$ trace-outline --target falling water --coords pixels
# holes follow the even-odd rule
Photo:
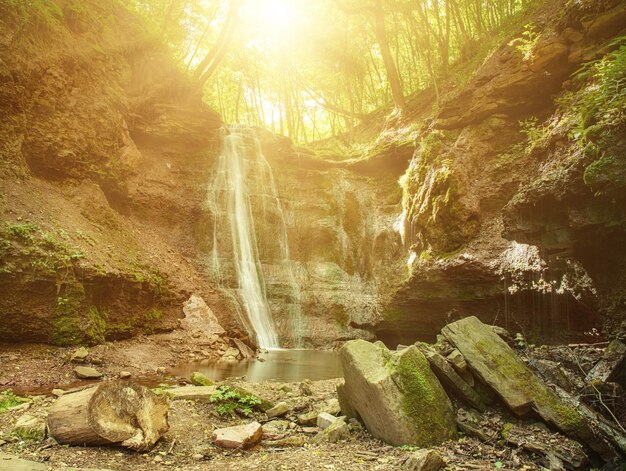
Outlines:
[[[216,165],[208,199],[208,204],[213,216],[214,225],[213,229],[212,270],[220,286],[234,289],[240,300],[244,311],[242,319],[248,331],[255,336],[260,348],[278,348],[279,342],[267,297],[261,259],[280,264],[297,297],[299,290],[295,281],[289,256],[286,228],[283,212],[277,193],[271,169],[262,152],[255,130],[233,126],[223,138],[223,149]],[[292,320],[295,324],[300,316],[298,311]]]

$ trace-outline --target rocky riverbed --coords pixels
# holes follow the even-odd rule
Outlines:
[[[189,378],[170,378],[164,371],[136,370],[122,374],[116,372],[127,365],[106,362],[96,350],[74,349],[59,368],[74,377],[77,365],[107,373],[104,377],[67,385],[65,391],[51,385],[29,391],[24,387],[64,376],[41,376],[41,371],[56,368],[29,368],[25,356],[14,364],[4,351],[2,364],[13,364],[9,378],[23,377],[9,381],[24,386],[19,396],[5,391],[0,397],[0,469],[18,469],[19,460],[28,460],[24,469],[174,470],[245,469],[299,470],[304,469],[368,470],[505,469],[620,469],[620,425],[626,421],[626,403],[619,366],[623,359],[623,344],[616,342],[555,347],[528,345],[521,336],[513,337],[498,329],[504,340],[487,350],[486,358],[500,348],[531,375],[526,382],[536,381],[536,387],[552,395],[553,391],[566,390],[619,432],[612,441],[597,433],[608,446],[606,451],[588,437],[577,437],[546,411],[545,396],[532,390],[502,392],[506,382],[520,380],[514,374],[497,383],[483,374],[465,346],[458,342],[464,356],[442,337],[437,344],[400,347],[397,353],[381,345],[358,341],[350,342],[341,352],[342,360],[353,348],[379,351],[393,365],[397,355],[402,358],[427,358],[451,400],[452,426],[459,433],[420,444],[391,445],[385,435],[392,424],[384,425],[385,408],[392,404],[393,383],[387,385],[388,397],[380,397],[365,406],[377,411],[380,421],[375,424],[354,395],[354,371],[342,378],[318,381],[250,383],[239,377],[216,383],[198,373]],[[46,428],[46,419],[62,398],[71,399],[75,392],[103,384],[131,385],[141,377],[154,393],[167,397],[169,428],[153,448],[136,452],[120,446],[70,446],[58,444]],[[463,378],[488,406],[468,405],[468,397],[442,378],[441,371],[450,371],[431,359],[439,354],[453,371],[465,372]],[[450,340],[462,330],[471,328],[492,332],[488,326],[470,320],[447,329]],[[538,413],[522,414],[510,405],[525,393]],[[380,384],[380,376],[373,383],[365,373],[361,392]],[[112,352],[132,346],[112,345],[107,360],[117,358]],[[387,368],[395,384],[403,384],[394,373],[395,365]],[[406,396],[416,392],[412,387],[399,389]],[[568,407],[565,402],[556,408],[560,413]],[[43,356],[49,360],[56,355],[50,351]],[[492,386],[481,390],[483,381]],[[430,374],[427,381],[438,381]],[[142,346],[138,339],[132,347]],[[228,428],[246,426],[244,430]]]

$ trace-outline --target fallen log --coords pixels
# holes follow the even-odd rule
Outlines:
[[[169,404],[166,396],[156,394],[143,386],[115,381],[117,382],[104,382],[97,386],[61,396],[51,408],[47,420],[49,432],[56,441],[62,444],[95,446],[104,445],[117,445],[140,451],[151,448],[169,428],[168,419]]]

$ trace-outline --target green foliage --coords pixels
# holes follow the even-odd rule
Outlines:
[[[18,406],[26,402],[29,402],[29,399],[15,395],[11,390],[7,390],[0,393],[0,413],[4,412],[10,409]]]
[[[66,274],[73,268],[73,263],[85,256],[83,251],[71,243],[68,234],[61,229],[53,230],[45,230],[33,223],[6,223],[0,233],[0,272],[8,273],[29,268],[44,275],[55,276],[60,272]],[[24,261],[28,261],[28,266],[24,266]]]
[[[509,43],[510,46],[514,46],[522,55],[524,61],[532,61],[534,54],[534,50],[541,34],[537,32],[535,26],[531,24],[526,24],[521,37],[513,40]]]
[[[524,13],[541,2],[534,0],[493,2],[488,8],[477,8],[473,2],[459,2],[452,8],[444,2],[382,1],[379,9],[371,8],[373,2],[324,0],[264,0],[244,2],[236,18],[233,39],[227,42],[218,67],[205,85],[205,98],[228,122],[262,126],[287,135],[297,142],[304,143],[344,133],[352,140],[359,124],[374,112],[382,122],[386,117],[393,117],[391,83],[409,103],[416,99],[417,93],[432,86],[438,95],[441,83],[457,73],[464,63],[472,64],[462,72],[467,77],[495,46],[493,39],[525,22]],[[170,45],[177,55],[182,67],[193,75],[200,76],[219,41],[221,31],[228,31],[229,8],[234,2],[211,0],[191,2],[174,2],[166,0],[122,0],[126,5],[140,14],[153,32]],[[525,54],[531,54],[539,35],[530,24],[519,40],[518,48]]]
[[[245,416],[250,416],[255,408],[262,403],[261,399],[255,396],[241,393],[225,385],[222,385],[218,387],[216,392],[211,396],[210,401],[215,404],[215,408],[219,415],[229,415],[233,416],[235,411]]]
[[[560,102],[562,106],[570,108],[575,116],[575,125],[572,132],[572,137],[583,144],[589,140],[597,140],[597,131],[602,128],[609,129],[622,126],[626,123],[626,36],[622,36],[615,39],[611,45],[617,49],[599,60],[590,62],[586,64],[574,74],[574,81],[585,84],[579,91],[567,94]]]
[[[31,0],[27,1],[21,0],[4,0],[8,6],[14,10],[25,24],[40,22],[47,24],[53,24],[63,18],[63,12],[57,1],[51,0]]]
[[[165,292],[167,285],[165,275],[153,267],[147,266],[138,262],[137,260],[133,259],[130,263],[133,278],[138,282],[147,283],[156,295],[159,296]]]
[[[86,334],[83,325],[83,307],[85,300],[85,294],[83,286],[78,283],[70,283],[63,286],[56,300],[55,311],[55,317],[53,321],[51,335],[51,340],[54,344],[63,346],[70,345],[76,345],[86,340]]]
[[[144,319],[147,321],[154,321],[160,319],[162,316],[162,311],[154,307],[147,311],[144,315]]]
[[[28,241],[32,240],[33,233],[39,229],[37,225],[30,223],[21,223],[15,224],[5,223],[5,231],[6,235],[10,236],[23,241]]]

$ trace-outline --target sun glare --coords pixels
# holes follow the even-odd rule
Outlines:
[[[297,31],[301,3],[297,0],[248,0],[245,14],[247,18],[255,27],[273,37],[279,39],[288,39],[291,35]]]

